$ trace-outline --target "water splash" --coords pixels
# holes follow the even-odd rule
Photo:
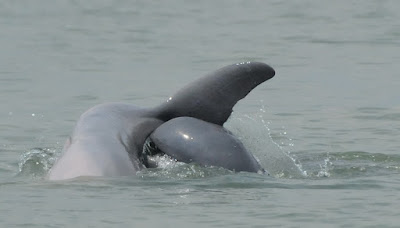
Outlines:
[[[17,176],[21,176],[30,177],[34,179],[41,179],[45,177],[50,169],[53,165],[56,159],[57,150],[49,148],[33,148],[26,152],[21,155],[19,165],[19,171]]]
[[[157,155],[147,157],[153,162],[157,164],[157,168],[151,168],[142,170],[138,172],[138,176],[145,179],[152,178],[173,179],[177,180],[186,179],[194,179],[208,177],[216,176],[233,173],[234,172],[218,167],[205,167],[194,163],[188,164],[181,162],[176,161],[167,155],[161,155],[157,154]]]
[[[302,178],[307,176],[307,172],[303,170],[302,165],[295,155],[291,154],[291,152],[282,147],[287,144],[290,148],[294,146],[292,140],[287,137],[286,130],[280,133],[279,137],[274,137],[269,127],[269,123],[264,119],[265,111],[264,105],[262,106],[259,112],[254,114],[247,114],[239,116],[235,112],[227,124],[227,128],[233,132],[255,156],[268,172],[273,176],[279,178]],[[281,139],[281,141],[277,143],[276,139]]]
[[[331,158],[328,152],[328,155],[326,159],[324,160],[324,164],[322,165],[320,165],[321,170],[318,172],[317,177],[330,177],[330,172],[329,172],[333,164],[330,160]]]

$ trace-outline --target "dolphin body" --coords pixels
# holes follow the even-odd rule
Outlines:
[[[121,176],[134,175],[138,171],[146,167],[141,158],[145,140],[160,126],[166,122],[178,117],[190,117],[207,122],[200,125],[204,128],[208,123],[222,126],[230,116],[234,105],[241,99],[245,97],[250,91],[263,82],[271,78],[275,75],[274,69],[266,64],[258,62],[247,62],[227,66],[194,81],[183,88],[165,102],[155,108],[141,108],[130,104],[118,103],[108,103],[95,106],[83,113],[78,121],[72,134],[65,144],[62,154],[50,171],[47,177],[51,180],[60,180],[73,178],[81,176]]]
[[[179,161],[187,163],[196,163],[201,165],[221,167],[238,172],[243,171],[264,173],[264,170],[253,156],[252,154],[247,151],[241,141],[231,133],[221,126],[190,117],[179,117],[168,121],[160,126],[150,135],[150,139],[159,151]]]

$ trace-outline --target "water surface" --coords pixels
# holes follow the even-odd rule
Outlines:
[[[182,226],[201,227],[317,227],[397,227],[399,223],[400,156],[399,151],[400,119],[399,86],[400,36],[399,17],[400,3],[394,0],[340,1],[211,1],[188,2],[184,1],[34,1],[4,1],[0,2],[0,104],[0,221],[4,226],[29,227],[58,227],[62,226],[97,227],[123,226],[170,227]],[[105,178],[80,178],[68,181],[50,182],[43,177],[54,162],[80,114],[93,105],[110,101],[120,101],[149,107],[160,103],[188,82],[222,66],[242,61],[263,61],[275,67],[276,77],[261,85],[235,106],[233,115],[225,126],[236,134],[270,172],[272,176],[244,173],[237,174],[215,168],[205,168],[192,165],[166,164],[166,169],[142,171],[137,177]]]

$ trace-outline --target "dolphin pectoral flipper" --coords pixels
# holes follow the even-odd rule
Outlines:
[[[221,125],[228,119],[231,114],[233,106],[241,99],[245,97],[250,91],[263,82],[271,78],[275,75],[274,69],[266,64],[258,62],[247,62],[226,66],[187,85],[167,100],[167,102],[156,108],[159,118],[164,121],[182,116],[187,116],[192,117],[216,124]]]

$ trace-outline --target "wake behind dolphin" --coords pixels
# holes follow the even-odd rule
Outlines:
[[[257,62],[247,62],[224,67],[189,84],[180,90],[166,102],[154,108],[141,108],[130,104],[118,103],[100,104],[84,112],[79,119],[71,136],[66,142],[61,156],[51,169],[48,176],[49,180],[60,180],[83,176],[119,176],[134,175],[138,171],[146,167],[142,153],[145,140],[157,129],[161,126],[159,132],[153,135],[154,139],[168,138],[168,130],[164,134],[162,129],[179,129],[180,125],[190,128],[197,124],[198,130],[191,133],[196,137],[203,134],[202,129],[206,129],[216,138],[204,138],[185,148],[178,145],[179,155],[188,158],[184,162],[196,162],[202,164],[224,167],[232,170],[256,172],[262,168],[246,150],[241,148],[234,152],[229,150],[236,139],[225,132],[217,133],[232,113],[232,109],[235,104],[257,86],[275,75],[275,70],[266,64]],[[212,140],[224,139],[227,143],[219,145],[222,155],[214,156],[203,149],[198,150],[194,153],[193,148],[207,148],[205,147],[195,147],[200,143],[208,143]],[[182,143],[172,140],[162,145],[166,153],[174,158],[171,142]],[[191,117],[201,121],[192,121],[184,119],[163,127],[164,123],[179,117]],[[208,128],[209,123],[221,126],[220,128]],[[241,163],[245,159],[251,162]]]

